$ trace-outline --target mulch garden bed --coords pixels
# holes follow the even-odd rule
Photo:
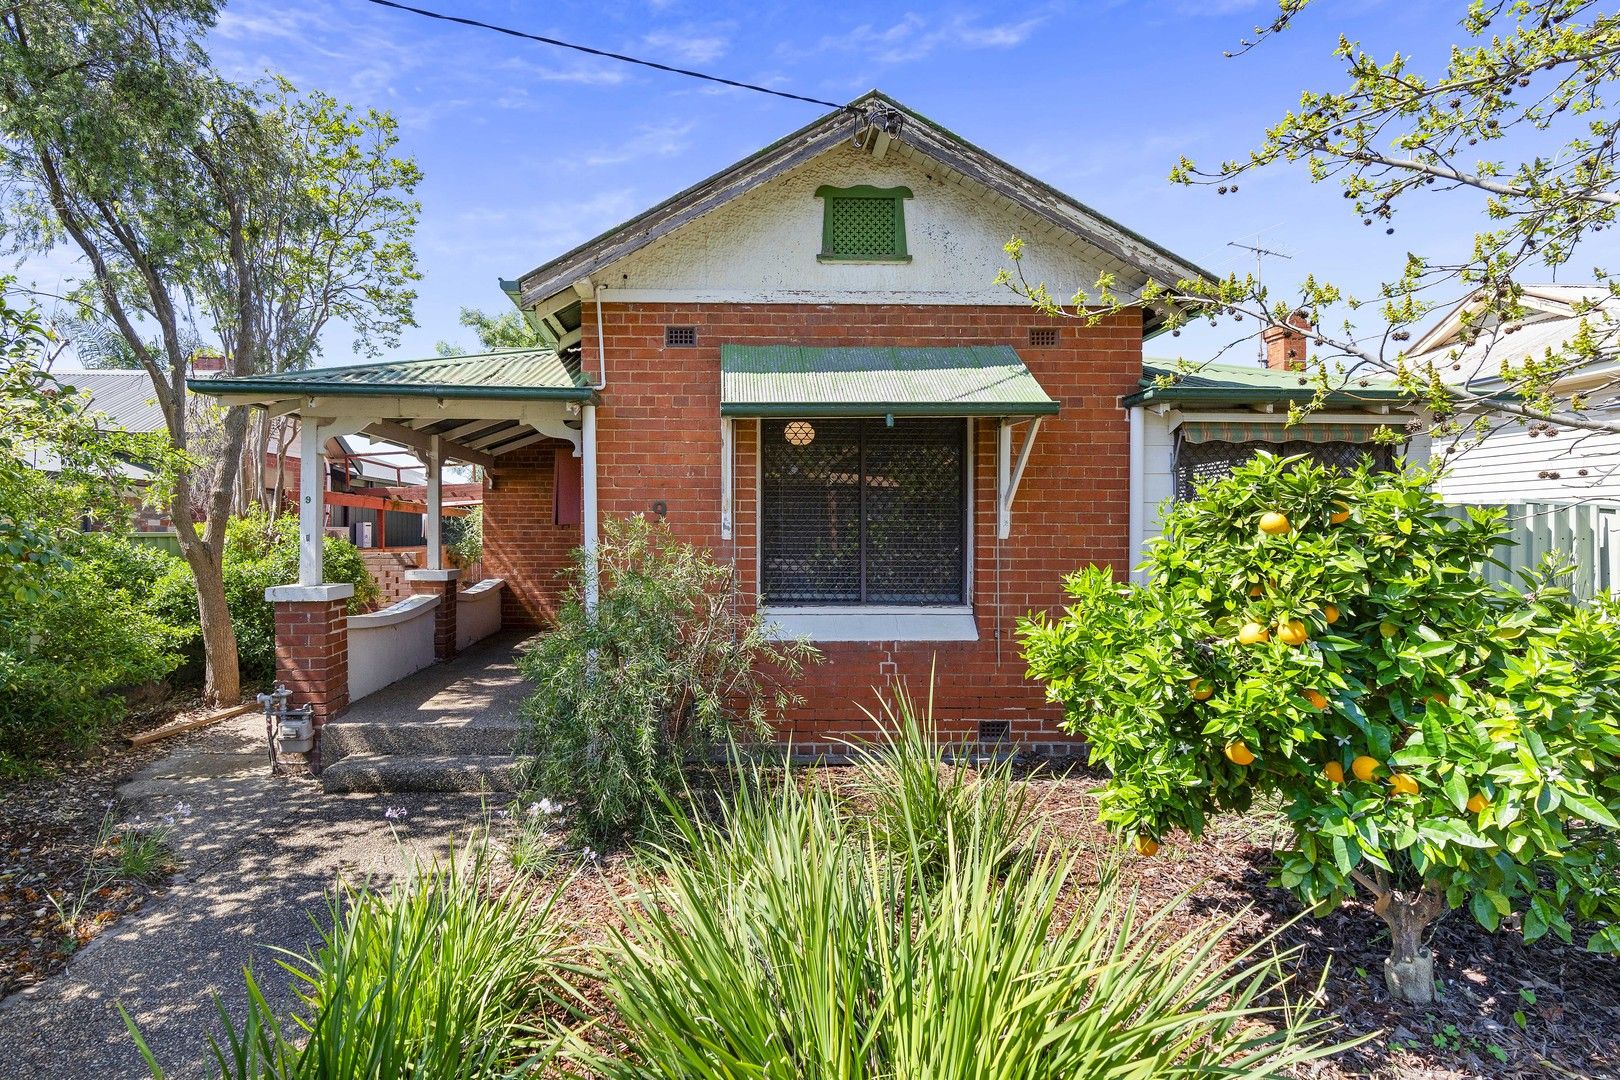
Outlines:
[[[1371,1035],[1372,1039],[1330,1060],[1305,1067],[1296,1075],[1317,1080],[1351,1077],[1412,1080],[1515,1080],[1519,1078],[1620,1078],[1620,958],[1595,955],[1548,937],[1528,947],[1515,931],[1486,932],[1460,911],[1445,916],[1433,936],[1437,976],[1444,990],[1432,1007],[1415,1008],[1392,1001],[1381,976],[1388,938],[1382,923],[1366,904],[1352,904],[1322,919],[1305,918],[1292,896],[1268,884],[1272,846],[1283,837],[1281,820],[1260,813],[1219,821],[1199,843],[1175,836],[1155,858],[1122,856],[1120,844],[1096,821],[1093,792],[1102,779],[1079,771],[1061,779],[1031,778],[1055,829],[1077,853],[1074,902],[1112,866],[1150,911],[1171,903],[1179,907],[1176,929],[1196,920],[1217,920],[1247,910],[1226,946],[1234,951],[1275,932],[1280,949],[1296,949],[1294,997],[1307,999],[1320,983],[1319,1009],[1337,1020],[1332,1042]],[[612,898],[629,887],[632,859],[621,851],[579,870],[553,913],[577,943],[602,942],[618,921]],[[609,1009],[597,986],[580,987],[602,1014]],[[822,779],[841,784],[837,769]]]
[[[132,712],[97,748],[83,756],[43,762],[39,776],[0,783],[0,998],[41,981],[64,966],[72,954],[160,889],[161,882],[138,883],[108,874],[97,846],[105,823],[122,821],[116,789],[139,769],[174,750],[181,736],[133,749],[124,744],[127,737],[203,711],[196,700],[174,699]],[[66,927],[58,906],[78,916]]]

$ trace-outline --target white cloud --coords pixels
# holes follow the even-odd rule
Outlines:
[[[612,146],[586,154],[581,160],[583,165],[590,167],[617,165],[649,157],[667,157],[681,153],[689,147],[690,141],[687,137],[696,125],[692,122],[671,120],[660,124],[642,126],[635,135]]]
[[[644,35],[641,46],[649,54],[647,58],[667,63],[675,62],[702,64],[713,62],[726,54],[730,47],[729,27],[700,31],[690,26],[657,31]]]
[[[1044,13],[1013,21],[995,23],[983,21],[978,15],[959,12],[942,16],[935,14],[925,15],[914,11],[907,13],[894,23],[885,26],[868,22],[841,33],[822,37],[813,51],[844,51],[857,53],[879,63],[896,64],[924,59],[939,51],[1011,48],[1027,40],[1048,18]]]

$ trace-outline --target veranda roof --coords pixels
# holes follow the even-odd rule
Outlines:
[[[818,347],[799,345],[744,346],[727,344],[721,348],[722,385],[721,415],[737,417],[803,416],[1032,416],[1057,414],[1060,404],[1049,396],[1010,346],[907,347]]]
[[[1139,390],[1122,401],[1126,407],[1156,402],[1251,404],[1280,404],[1311,401],[1317,390],[1314,372],[1284,371],[1253,365],[1205,363],[1183,371],[1175,360],[1145,360]],[[1348,406],[1411,404],[1411,395],[1400,389],[1391,379],[1358,375],[1346,378],[1330,377],[1327,405]],[[1167,385],[1160,385],[1165,378],[1174,379]]]
[[[591,400],[595,394],[577,367],[550,349],[509,349],[488,353],[318,368],[280,374],[187,380],[192,392],[214,395],[262,395],[267,398],[291,395],[428,397],[445,398],[506,398],[530,400]]]

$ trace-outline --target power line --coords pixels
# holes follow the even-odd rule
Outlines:
[[[599,57],[741,89],[844,111],[851,111],[850,106],[783,91],[591,47],[459,16],[450,15],[388,0],[366,0],[376,5],[419,15],[428,18],[485,30]]]

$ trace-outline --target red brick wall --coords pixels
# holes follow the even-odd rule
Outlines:
[[[719,352],[721,343],[940,346],[1005,343],[1015,347],[1063,411],[1044,423],[1015,503],[1011,538],[1001,543],[1000,602],[995,595],[995,422],[975,424],[973,605],[980,635],[977,643],[840,643],[824,647],[828,660],[800,684],[807,701],[779,729],[797,745],[821,744],[871,728],[859,708],[876,705],[873,688],[902,676],[922,698],[934,670],[936,717],[967,733],[978,720],[1009,720],[1015,737],[1034,742],[1059,738],[1039,687],[1027,681],[1012,629],[1019,614],[1062,605],[1061,576],[1089,563],[1128,567],[1128,427],[1118,399],[1138,384],[1142,352],[1139,312],[1108,316],[1095,328],[1063,323],[1057,348],[1030,348],[1028,330],[1051,323],[1024,307],[607,304],[603,315],[610,384],[598,413],[600,511],[603,516],[645,513],[661,500],[676,535],[708,546],[738,565],[746,598],[756,595],[756,424],[737,423],[733,540],[720,540]],[[505,521],[509,514],[550,522],[549,457],[525,467],[502,458],[496,490],[486,493],[486,533],[516,528],[513,547],[522,558],[491,572],[508,579],[507,610],[544,611],[548,595],[533,575],[556,566],[570,544],[531,523]],[[697,348],[664,348],[664,327],[672,324],[698,327]],[[584,305],[586,371],[596,373],[594,309]]]
[[[404,577],[408,572],[425,565],[425,547],[401,551],[361,551],[362,561],[378,585],[380,594],[379,607],[385,607],[413,595],[413,589]]]
[[[329,601],[274,602],[276,657],[276,682],[293,690],[293,704],[312,704],[317,727],[348,707],[348,657],[347,598]]]
[[[581,542],[580,526],[553,525],[553,455],[558,448],[571,449],[567,442],[552,439],[499,457],[490,472],[494,482],[484,490],[484,544],[482,565],[486,576],[505,579],[502,595],[504,627],[542,627],[552,623],[563,590],[560,574],[569,564],[571,553]]]

